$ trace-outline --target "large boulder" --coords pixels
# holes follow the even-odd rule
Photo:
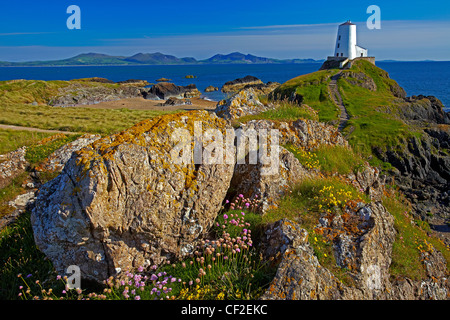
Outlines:
[[[64,272],[69,265],[79,265],[83,278],[103,280],[125,269],[156,264],[181,257],[191,252],[199,236],[206,232],[213,222],[220,208],[228,189],[235,164],[212,164],[176,163],[173,158],[174,147],[180,143],[172,138],[177,129],[185,129],[184,136],[194,132],[194,122],[200,123],[203,129],[217,129],[223,132],[228,128],[225,121],[205,111],[193,111],[171,115],[166,115],[142,122],[133,127],[118,134],[103,138],[74,153],[59,176],[42,187],[37,197],[31,218],[36,244],[52,262],[58,272]]]

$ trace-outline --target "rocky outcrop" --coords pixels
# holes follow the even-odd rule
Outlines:
[[[230,184],[230,190],[228,198],[234,198],[239,193],[250,199],[257,199],[259,203],[258,209],[260,213],[264,213],[270,209],[276,208],[281,197],[295,184],[300,182],[305,179],[311,178],[315,176],[315,172],[309,171],[300,164],[293,154],[282,147],[279,147],[279,155],[277,158],[277,162],[272,164],[277,166],[276,170],[271,174],[264,174],[264,170],[271,170],[270,165],[263,165],[260,161],[256,164],[249,164],[248,155],[244,164],[236,164],[235,167],[233,177]]]
[[[420,95],[405,98],[397,110],[399,118],[409,125],[417,134],[406,139],[396,146],[389,146],[384,149],[374,147],[374,153],[382,160],[390,163],[394,168],[389,172],[394,179],[395,183],[406,196],[413,206],[416,218],[427,221],[431,227],[446,243],[450,245],[450,152],[450,113],[446,113],[440,100],[432,96],[424,96]]]
[[[25,158],[26,152],[27,147],[21,147],[21,148],[3,155],[0,155],[0,189],[5,187],[16,177],[25,172],[26,168],[29,164]]]
[[[59,172],[63,169],[65,165],[71,157],[74,152],[79,150],[90,144],[95,141],[102,137],[99,135],[89,134],[85,134],[78,138],[74,141],[67,144],[63,146],[54,152],[49,156],[41,163],[37,166],[35,168],[36,171]]]
[[[201,93],[194,84],[186,86],[178,86],[172,83],[166,82],[161,82],[154,85],[147,91],[143,93],[144,98],[149,99],[166,100],[172,97],[180,99],[185,98],[190,98],[197,97],[201,95]]]
[[[432,129],[430,128],[423,132],[421,138],[413,137],[404,142],[403,147],[395,148],[387,148],[387,150],[377,149],[374,150],[377,156],[384,161],[391,163],[394,169],[390,171],[400,189],[408,198],[413,206],[416,217],[430,222],[431,216],[439,217],[443,220],[437,224],[445,226],[444,221],[450,218],[450,199],[449,195],[450,185],[450,155],[440,150],[445,150],[450,140],[450,136],[448,128],[445,131],[438,128]]]
[[[10,208],[11,212],[7,214],[0,217],[0,230],[9,225],[15,222],[20,215],[27,211],[31,210],[35,200],[36,196],[36,190],[32,190],[19,195],[12,200],[7,203]]]
[[[320,265],[308,240],[308,232],[300,227],[297,223],[287,220],[282,220],[269,227],[265,234],[266,251],[264,256],[281,257],[276,276],[262,298],[266,299],[339,300],[383,299],[389,282],[390,253],[395,236],[392,217],[381,204],[374,203],[354,208],[348,208],[344,216],[338,215],[321,219],[326,226],[319,225],[323,232],[333,237],[334,252],[337,263],[351,273],[353,285],[344,285],[331,271]],[[370,213],[365,215],[358,214],[363,208]]]
[[[278,87],[281,84],[277,82],[269,82],[265,84],[259,79],[255,77],[251,76],[245,76],[247,77],[237,79],[227,82],[222,86],[221,91],[225,93],[235,93],[247,89],[253,89],[257,95],[268,95]]]
[[[401,119],[405,121],[413,124],[426,122],[430,122],[436,124],[450,124],[450,113],[446,113],[444,110],[444,106],[440,100],[433,96],[426,96],[420,95],[406,98],[405,103],[400,106],[399,111]]]
[[[178,139],[186,138],[193,133],[195,121],[199,121],[204,129],[217,129],[223,131],[228,128],[226,122],[205,111],[194,111],[158,117],[142,122],[123,132],[101,139],[73,154],[60,175],[42,187],[37,197],[31,218],[36,244],[52,262],[58,272],[63,272],[70,265],[79,265],[84,278],[103,280],[120,271],[140,266],[147,266],[178,258],[192,251],[198,238],[212,225],[228,189],[235,164],[212,164],[176,163],[172,157],[180,154],[172,151],[181,141],[174,141],[172,135],[178,129],[185,129],[177,134]]]
[[[254,85],[260,85],[264,84],[261,80],[253,76],[247,75],[247,76],[230,81],[227,82],[222,86],[221,91],[225,93],[230,92],[237,92],[245,88],[246,87]]]
[[[427,253],[430,267],[427,279],[419,281],[404,279],[391,282],[389,270],[391,262],[391,253],[396,234],[392,217],[380,203],[371,203],[367,205],[359,204],[353,208],[348,208],[343,216],[334,216],[329,220],[321,219],[322,223],[319,227],[320,231],[333,238],[333,251],[338,265],[346,267],[346,272],[350,274],[352,280],[345,283],[320,263],[310,243],[308,232],[295,222],[285,219],[279,221],[269,226],[264,234],[262,249],[266,259],[273,258],[275,262],[279,262],[277,272],[269,287],[261,298],[271,300],[369,300],[380,299],[384,300],[409,299],[448,299],[450,287],[447,278],[446,262],[441,253],[435,251]]]
[[[261,84],[251,85],[244,87],[244,89],[248,88],[252,88],[258,95],[268,95],[272,92],[278,87],[280,86],[280,83],[276,82],[268,82],[265,84]]]
[[[63,146],[54,152],[42,162],[30,170],[29,165],[24,158],[27,149],[24,147],[14,152],[13,153],[16,157],[10,157],[9,161],[12,161],[11,166],[17,169],[14,176],[29,171],[27,176],[22,183],[22,187],[28,191],[18,195],[15,199],[8,202],[9,210],[12,212],[9,212],[0,218],[0,229],[14,222],[20,215],[26,211],[31,211],[33,207],[37,190],[42,184],[41,178],[43,172],[49,173],[56,173],[61,172],[67,162],[71,157],[73,152],[77,151],[100,138],[100,135],[85,134],[74,141]],[[18,158],[17,155],[17,151],[19,151],[20,156]],[[0,180],[6,182],[11,180]],[[3,163],[0,163],[0,169],[1,167]]]
[[[376,91],[377,89],[376,83],[375,83],[373,79],[365,74],[366,73],[360,72],[344,71],[339,74],[339,78],[342,78],[352,85],[354,85],[367,89],[371,91]]]
[[[250,115],[255,115],[273,108],[273,106],[267,106],[261,103],[256,92],[251,88],[240,91],[232,97],[227,100],[223,100],[218,103],[215,112],[218,116],[228,120],[236,119],[243,116]]]
[[[350,173],[347,178],[352,185],[358,190],[368,195],[372,201],[381,201],[384,195],[385,185],[388,179],[386,175],[381,175],[379,169],[371,166],[366,162],[365,165],[354,173]]]
[[[100,85],[90,86],[82,85],[82,83],[73,82],[67,87],[59,89],[60,93],[49,100],[48,104],[52,106],[67,107],[71,107],[83,105],[93,105],[101,102],[114,101],[129,98],[142,97],[144,89],[137,86],[129,85]]]
[[[252,128],[256,130],[264,129],[268,130],[273,129],[277,129],[279,133],[279,145],[285,145],[290,144],[309,151],[314,149],[321,145],[331,145],[348,146],[348,143],[345,139],[339,132],[336,127],[312,120],[301,119],[289,122],[282,122],[267,120],[253,120],[241,125],[241,127],[247,129]]]
[[[335,127],[308,120],[299,120],[288,123],[265,120],[254,120],[241,125],[240,130],[247,133],[251,130],[258,132],[264,130],[269,133],[271,129],[276,129],[279,134],[279,153],[276,174],[268,175],[261,174],[268,166],[261,163],[251,164],[248,160],[248,153],[244,164],[236,164],[230,187],[229,198],[232,198],[241,192],[247,198],[260,200],[259,211],[263,213],[270,209],[276,208],[281,197],[294,185],[304,180],[318,176],[318,170],[304,168],[293,154],[280,146],[290,144],[305,150],[312,150],[322,145],[336,145],[347,146],[346,140],[337,132]],[[381,196],[381,185],[378,178],[379,171],[368,166],[364,171],[349,179],[354,180],[354,184],[371,194]]]

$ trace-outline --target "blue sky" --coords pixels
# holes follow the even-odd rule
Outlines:
[[[128,56],[140,52],[161,52],[181,57],[190,56],[199,59],[207,58],[217,53],[229,53],[234,51],[275,58],[310,58],[321,59],[333,54],[337,25],[349,19],[358,24],[358,39],[360,45],[369,49],[369,54],[381,59],[414,60],[432,59],[437,60],[450,60],[450,0],[427,1],[360,1],[353,0],[343,1],[302,1],[268,0],[250,1],[237,0],[217,1],[165,1],[157,0],[135,1],[71,0],[9,1],[3,0],[0,4],[0,61],[46,60],[66,58],[82,53],[91,52]],[[65,24],[69,16],[65,11],[69,5],[78,5],[81,9],[81,30],[69,30]],[[381,30],[369,30],[365,24],[370,15],[366,12],[369,5],[378,5],[381,10]]]

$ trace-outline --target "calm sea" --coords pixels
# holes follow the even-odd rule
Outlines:
[[[201,92],[208,86],[212,85],[220,88],[225,82],[249,75],[255,76],[265,82],[272,81],[282,83],[299,75],[310,73],[316,71],[320,68],[320,64],[313,63],[305,64],[269,65],[201,65],[188,66],[184,65],[178,66],[169,65],[163,66],[100,66],[78,67],[0,67],[0,80],[22,79],[39,80],[67,80],[90,77],[101,77],[116,81],[121,81],[129,79],[139,79],[146,80],[151,83],[155,83],[157,79],[163,77],[171,79],[176,85],[186,85],[194,83]],[[433,95],[440,99],[446,107],[446,111],[450,111],[450,62],[378,62],[377,66],[387,71],[392,79],[396,80],[406,91],[408,96],[421,94],[426,95]],[[225,96],[220,92],[204,93],[204,96],[213,100],[220,100]],[[193,75],[197,78],[191,79],[185,78],[186,75]]]

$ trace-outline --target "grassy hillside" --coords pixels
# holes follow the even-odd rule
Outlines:
[[[341,73],[337,83],[344,104],[350,117],[346,127],[343,132],[354,149],[368,156],[372,155],[372,148],[377,147],[395,146],[405,139],[413,135],[420,135],[419,131],[404,123],[398,116],[397,108],[404,102],[400,97],[403,91],[396,82],[390,78],[385,71],[364,60],[355,62],[349,70],[323,70],[294,78],[281,85],[272,95],[273,99],[296,97],[297,101],[308,105],[318,111],[320,121],[337,123],[340,115],[340,111],[331,99],[328,87],[332,76]]]
[[[104,83],[81,80],[63,81],[48,81],[26,80],[0,81],[0,124],[23,126],[44,129],[78,132],[84,132],[106,134],[114,133],[129,127],[141,121],[168,112],[151,110],[107,109],[94,109],[79,107],[64,108],[58,107],[52,107],[47,105],[51,98],[59,95],[61,90],[75,84],[76,85],[82,87],[104,86],[109,87],[119,87],[119,84]]]
[[[339,119],[339,109],[334,104],[330,96],[329,96],[327,87],[330,81],[330,78],[338,72],[337,70],[322,70],[324,71],[319,71],[309,74],[299,76],[288,81],[283,84],[272,93],[271,98],[274,99],[291,99],[295,95],[300,98],[301,102],[308,105],[318,111],[319,120],[324,122]]]

